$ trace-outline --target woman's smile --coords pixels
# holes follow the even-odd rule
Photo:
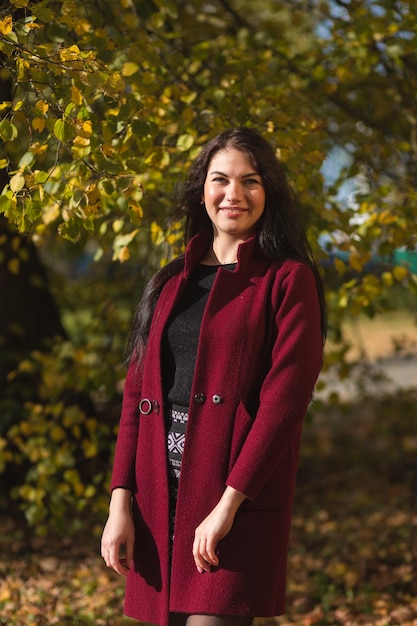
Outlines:
[[[248,210],[238,207],[233,207],[229,206],[231,207],[220,207],[219,210],[224,212],[230,215],[239,215],[244,213]]]

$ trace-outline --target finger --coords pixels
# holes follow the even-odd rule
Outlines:
[[[126,562],[125,564],[125,559],[119,559],[118,549],[117,551],[109,549],[102,549],[102,556],[107,566],[115,571],[122,576],[126,576],[128,572],[128,568]]]
[[[218,565],[218,558],[216,554],[217,540],[214,535],[207,535],[200,538],[199,548],[201,556],[203,557],[204,561],[212,565]]]
[[[210,565],[205,559],[203,555],[203,551],[201,548],[201,543],[202,543],[200,539],[196,538],[193,544],[193,555],[196,566],[199,573],[210,572]]]
[[[113,562],[111,562],[110,567],[120,575],[124,577],[126,577],[128,573],[129,569],[126,565],[124,559],[120,559],[118,558]]]
[[[206,542],[206,551],[204,557],[207,561],[213,565],[217,566],[219,564],[219,560],[217,555],[216,552],[217,542],[212,538],[208,538]]]
[[[121,568],[122,574],[123,575],[127,576],[128,573],[130,569],[130,565],[131,561],[130,561],[126,558],[122,558],[120,559],[119,560],[119,564]]]
[[[125,546],[125,558],[126,564],[129,568],[133,566],[134,556],[134,546],[135,542],[133,537],[133,539],[127,539]]]

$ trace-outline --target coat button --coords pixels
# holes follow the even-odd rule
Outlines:
[[[223,401],[223,397],[217,394],[214,394],[212,398],[212,402],[217,405],[222,404],[224,400]]]
[[[202,405],[206,401],[206,397],[205,394],[201,393],[198,393],[194,395],[194,399],[197,404]]]
[[[147,398],[143,398],[139,403],[139,412],[144,415],[149,415],[154,410],[157,414],[159,411],[159,403],[155,400],[151,400]]]

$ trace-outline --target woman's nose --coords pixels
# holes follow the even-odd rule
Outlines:
[[[226,197],[229,202],[236,202],[241,200],[243,196],[243,192],[241,184],[237,181],[230,181],[230,183],[227,189],[227,192]]]

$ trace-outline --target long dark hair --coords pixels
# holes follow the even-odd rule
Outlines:
[[[326,311],[324,291],[321,275],[307,238],[306,232],[285,175],[283,167],[279,161],[271,144],[253,129],[243,127],[227,130],[207,142],[190,168],[178,203],[177,212],[184,221],[184,244],[188,243],[192,237],[211,226],[211,221],[201,200],[209,165],[216,152],[227,149],[235,149],[245,153],[256,171],[261,176],[265,191],[265,206],[264,211],[257,225],[258,244],[262,252],[271,259],[283,259],[292,258],[303,262],[312,268],[316,281],[321,310],[321,320],[323,340],[326,334]],[[133,358],[140,359],[144,352],[154,309],[162,288],[169,278],[183,269],[183,255],[158,271],[147,285],[135,313],[127,349],[127,363]]]

